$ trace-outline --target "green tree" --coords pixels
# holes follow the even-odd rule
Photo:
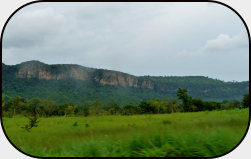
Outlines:
[[[185,112],[187,112],[191,110],[192,102],[192,97],[187,94],[187,89],[184,89],[180,88],[176,91],[178,92],[176,93],[178,97],[178,99],[182,100],[182,105]]]
[[[28,102],[27,113],[28,116],[34,116],[38,114],[42,115],[40,114],[42,114],[41,110],[42,112],[41,107],[42,109],[42,103],[40,98],[32,98],[34,99],[30,99]]]
[[[229,108],[231,109],[240,108],[240,102],[238,100],[234,100],[229,103]]]
[[[29,100],[27,104],[26,112],[25,116],[29,119],[29,124],[27,124],[23,127],[21,128],[27,129],[25,130],[30,131],[31,128],[39,126],[38,125],[39,120],[38,122],[39,115],[43,114],[41,112],[42,105],[41,103],[41,99],[39,98],[34,98],[30,100]]]
[[[90,108],[90,114],[93,115],[104,115],[106,113],[102,108],[102,103],[99,99],[95,99],[95,100],[87,102],[85,105]]]
[[[14,116],[18,113],[20,113],[23,109],[24,111],[25,103],[25,99],[19,96],[18,97],[12,98],[10,101],[10,108],[12,111],[12,115]]]
[[[41,104],[42,104],[41,107],[42,110],[40,111],[42,111],[44,116],[52,116],[54,112],[55,112],[57,107],[56,106],[55,102],[54,101],[44,100],[43,100]]]
[[[196,99],[192,99],[192,103],[195,107],[196,105],[197,111],[201,111],[205,110],[203,100],[200,98],[194,98]]]
[[[145,101],[141,101],[139,105],[140,109],[141,109],[141,113],[144,114],[148,113],[152,113],[153,110],[152,109],[151,104],[150,106],[149,102]]]
[[[5,105],[6,102],[2,99],[2,111],[4,109]]]
[[[74,113],[77,108],[76,106],[69,105],[65,108],[64,113],[65,111],[65,116],[74,114]]]
[[[61,116],[65,115],[65,110],[69,104],[63,103],[65,104],[60,104],[57,108],[57,114]]]
[[[139,114],[141,112],[141,108],[138,106],[130,104],[128,104],[124,106],[124,110],[123,113],[124,115],[128,115]]]
[[[84,106],[83,109],[83,113],[85,117],[89,116],[90,112],[90,108],[88,106]]]
[[[175,98],[167,98],[166,100],[167,104],[167,108],[166,112],[169,113],[178,112],[179,111],[178,106],[178,100]]]
[[[221,104],[217,102],[211,101],[205,101],[203,102],[204,104],[203,103],[205,110],[209,110],[210,111],[214,110],[219,109],[221,108]]]
[[[250,94],[244,94],[243,97],[241,104],[243,108],[248,108],[250,104],[249,95]]]
[[[148,102],[150,107],[151,113],[156,113],[154,114],[163,113],[167,112],[167,102],[164,100],[158,99],[154,99]]]

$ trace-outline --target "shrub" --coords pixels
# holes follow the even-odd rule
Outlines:
[[[162,120],[162,123],[165,125],[171,124],[172,122],[168,120]]]
[[[23,127],[20,128],[24,128],[26,131],[30,132],[30,131],[33,127],[37,127],[38,125],[38,121],[39,123],[38,119],[38,115],[37,114],[35,115],[27,118],[29,118],[29,124],[27,124]]]
[[[75,127],[78,126],[78,121],[74,122],[73,126]]]

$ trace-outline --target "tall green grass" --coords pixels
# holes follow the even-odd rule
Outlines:
[[[249,109],[238,109],[234,110],[230,110],[206,112],[147,115],[121,116],[64,117],[39,118],[39,122],[38,127],[32,128],[30,133],[21,128],[29,120],[23,117],[3,118],[3,122],[4,128],[9,138],[13,144],[23,151],[31,155],[42,157],[46,156],[53,157],[94,157],[99,156],[108,157],[135,156],[160,157],[164,156],[171,157],[181,157],[186,156],[193,157],[197,156],[202,157],[214,157],[226,153],[236,146],[244,135],[248,126],[249,114]]]

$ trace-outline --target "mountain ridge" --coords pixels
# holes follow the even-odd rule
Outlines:
[[[29,93],[31,90],[35,91],[34,95],[41,96],[48,98],[55,99],[50,97],[51,92],[54,92],[54,97],[59,96],[57,94],[61,94],[67,96],[73,96],[65,90],[66,86],[69,92],[78,92],[72,101],[80,101],[97,98],[108,98],[105,96],[110,95],[109,99],[117,99],[117,96],[122,96],[118,99],[123,99],[123,94],[127,101],[133,99],[134,103],[143,100],[154,98],[160,98],[166,96],[175,97],[177,88],[186,88],[190,92],[192,96],[199,97],[205,99],[215,99],[219,100],[228,99],[240,99],[244,93],[248,93],[249,89],[249,81],[239,82],[226,82],[202,76],[136,76],[117,71],[102,69],[96,69],[74,64],[56,64],[50,65],[37,61],[32,60],[15,65],[6,65],[2,62],[2,77],[3,87],[2,92],[12,96],[17,95],[25,95],[30,94],[28,97],[34,97]],[[47,87],[47,94],[39,91],[45,89],[41,86],[43,85]],[[22,87],[20,83],[24,83]],[[68,88],[69,85],[73,88]],[[34,90],[35,87],[38,90]]]

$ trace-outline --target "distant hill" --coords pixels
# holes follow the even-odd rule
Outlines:
[[[137,103],[143,100],[149,100],[155,98],[172,97],[176,97],[176,92],[179,87],[188,89],[188,93],[193,97],[199,97],[205,100],[215,100],[220,101],[224,99],[231,100],[235,99],[240,100],[244,94],[249,92],[249,82],[226,82],[201,76],[188,76],[182,77],[172,76],[168,77],[154,76],[135,76],[125,73],[110,70],[89,68],[83,66],[71,64],[64,64],[50,65],[37,61],[30,61],[15,65],[6,65],[2,63],[2,94],[9,97],[20,96],[27,98],[39,97],[43,99],[47,99],[54,100],[58,103],[66,103],[80,104],[86,101],[91,100],[98,99],[104,102],[114,101],[120,104]]]

